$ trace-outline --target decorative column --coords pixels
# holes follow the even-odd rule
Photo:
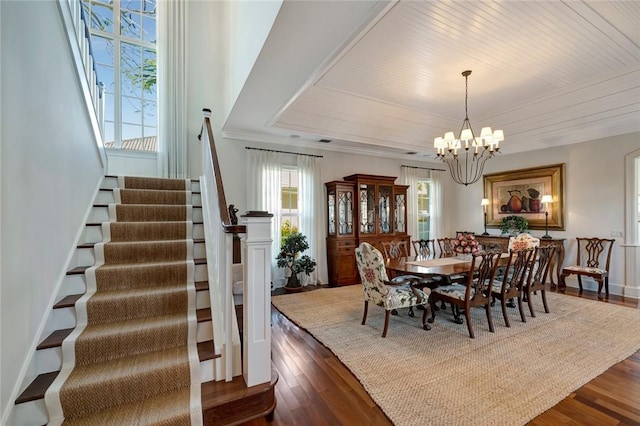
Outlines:
[[[271,231],[271,223],[273,215],[263,211],[250,211],[241,217],[246,228],[246,233],[243,237],[243,251],[244,278],[243,301],[243,376],[248,387],[271,381],[271,262],[272,258],[271,247],[272,240]]]

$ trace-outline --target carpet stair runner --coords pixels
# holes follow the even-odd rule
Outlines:
[[[108,205],[111,222],[102,223],[103,242],[94,245],[96,264],[84,271],[87,289],[85,294],[75,302],[76,327],[62,343],[63,367],[45,395],[50,424],[90,425],[103,424],[142,424],[193,425],[202,424],[201,390],[196,330],[197,322],[195,296],[190,181],[146,178],[119,178],[119,188],[114,189],[115,204]]]

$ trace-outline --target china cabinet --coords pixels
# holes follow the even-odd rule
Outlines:
[[[330,285],[345,285],[358,283],[359,278],[355,260],[355,248],[362,242],[367,242],[382,251],[382,241],[404,240],[409,244],[410,237],[406,234],[407,214],[407,185],[395,185],[396,177],[359,174],[343,177],[344,181],[334,181],[325,183],[327,191],[327,255]]]

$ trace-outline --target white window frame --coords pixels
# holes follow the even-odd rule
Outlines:
[[[123,124],[132,124],[130,123],[123,123],[122,110],[122,103],[123,99],[121,77],[121,49],[123,43],[134,45],[141,48],[153,51],[157,57],[157,45],[146,41],[125,36],[120,34],[121,22],[121,0],[112,0],[111,4],[98,1],[82,0],[83,5],[88,5],[90,13],[93,4],[111,7],[113,11],[113,32],[108,32],[92,27],[91,22],[91,16],[88,16],[89,22],[87,22],[92,40],[94,36],[100,37],[111,40],[113,43],[114,54],[113,61],[113,79],[114,83],[113,94],[113,133],[114,138],[113,143],[113,148],[118,149],[122,146],[122,133]],[[146,126],[145,123],[144,113],[141,113],[142,119],[141,128],[141,137],[144,138],[152,135],[145,135],[145,127],[153,127],[155,130],[155,136],[158,137],[159,126],[158,125],[158,91],[156,86],[155,102],[156,106],[155,121],[152,126]],[[152,100],[144,97],[144,91],[141,98],[135,97],[143,102],[146,100]],[[158,32],[158,24],[156,15],[156,40]],[[110,88],[105,87],[105,97],[109,92]],[[156,67],[156,79],[158,71]]]
[[[418,186],[416,189],[417,217],[416,216],[417,226],[417,234],[416,239],[431,239],[430,236],[430,222],[429,224],[431,214],[430,210],[431,202],[431,179],[429,178],[420,177],[418,180]],[[421,217],[424,217],[428,219],[426,227],[426,238],[424,233],[425,231],[421,229],[420,220]],[[420,193],[419,189],[421,184],[427,184],[427,193],[426,197]],[[427,204],[427,210],[420,210],[421,204],[421,198],[426,198]]]

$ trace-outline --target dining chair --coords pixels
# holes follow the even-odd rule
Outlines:
[[[412,243],[415,252],[417,256],[426,257],[431,257],[435,256],[435,239],[420,239],[418,240],[413,240]]]
[[[530,313],[532,317],[536,316],[533,308],[532,297],[540,290],[541,296],[545,312],[550,313],[546,297],[546,291],[550,289],[550,285],[547,281],[548,274],[555,251],[557,247],[549,245],[549,246],[535,247],[534,262],[529,269],[528,278],[523,282],[522,292],[528,303]]]
[[[456,239],[454,238],[445,237],[437,239],[438,244],[440,252],[440,257],[451,257],[455,255],[454,247],[453,242]]]
[[[408,249],[406,240],[397,241],[399,240],[394,240],[390,241],[384,241],[381,243],[384,251],[384,259],[395,259],[403,257],[410,257],[409,249]],[[394,275],[390,278],[392,283],[403,282],[407,280],[411,280],[415,283],[419,284],[421,287],[428,286],[432,286],[437,279],[434,279],[430,277],[420,277],[413,275]],[[413,317],[415,314],[412,307],[409,306],[408,315]],[[391,314],[397,315],[397,310],[393,309]],[[424,306],[418,306],[417,309],[422,310]]]
[[[490,331],[494,332],[491,310],[491,290],[497,266],[502,252],[500,250],[480,252],[472,255],[471,265],[466,284],[454,284],[433,288],[428,299],[431,307],[431,317],[428,322],[433,323],[435,319],[435,305],[438,300],[451,303],[455,323],[460,324],[464,323],[460,316],[460,309],[463,309],[470,337],[475,338],[471,318],[471,308],[483,306],[485,310]]]
[[[528,233],[524,232],[514,237],[510,237],[507,250],[519,250],[527,248],[534,248],[540,246],[540,239],[534,237]]]
[[[534,248],[534,249],[540,245],[540,239],[537,238],[526,232],[523,232],[514,237],[515,236],[510,237],[508,244],[507,251],[516,250],[520,250],[530,248]],[[503,266],[499,266],[496,273],[496,278],[501,281],[507,269]],[[516,303],[511,299],[507,302],[507,307],[514,308]],[[525,296],[525,300],[527,300]]]
[[[532,266],[532,259],[535,252],[535,248],[531,247],[518,250],[510,250],[506,266],[506,272],[501,279],[494,279],[491,290],[491,294],[492,298],[500,300],[504,320],[506,327],[510,327],[507,309],[507,300],[517,298],[519,311],[522,322],[526,322],[522,301],[522,287],[528,271]]]
[[[609,296],[609,272],[612,249],[616,239],[590,238],[583,238],[577,237],[577,260],[575,265],[571,265],[563,268],[559,278],[562,286],[566,288],[565,278],[570,275],[577,275],[580,291],[582,292],[583,288],[582,281],[582,276],[592,277],[598,284],[598,295],[599,297],[604,283],[606,296]]]
[[[361,325],[365,325],[368,311],[369,301],[385,309],[385,319],[382,337],[386,337],[391,310],[423,305],[427,303],[430,291],[428,288],[420,289],[415,287],[411,279],[393,283],[388,280],[383,256],[381,252],[368,243],[363,242],[355,249],[356,261],[364,292],[364,311]],[[425,309],[422,318],[423,330],[429,330],[432,328],[426,323],[427,315],[427,309]]]
[[[384,241],[381,243],[383,248],[385,259],[394,259],[402,257],[409,257],[410,255],[409,250],[407,246],[407,242],[404,240],[393,240],[391,241]]]
[[[444,237],[437,239],[438,244],[440,251],[440,257],[452,257],[456,255],[453,242],[457,239],[455,238]],[[462,274],[458,275],[453,275],[449,277],[450,282],[461,283],[466,282],[467,278],[467,274]],[[444,302],[443,305],[444,308]]]

